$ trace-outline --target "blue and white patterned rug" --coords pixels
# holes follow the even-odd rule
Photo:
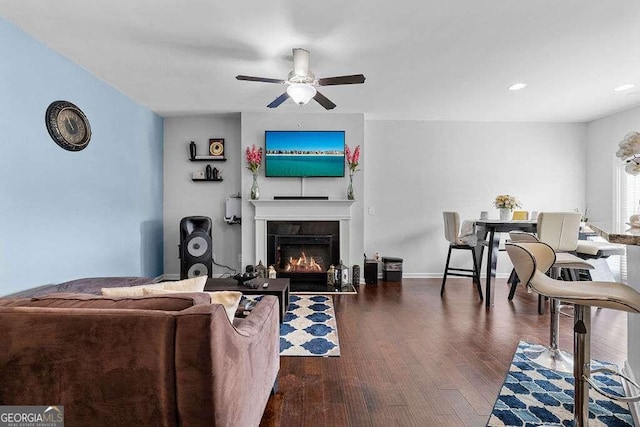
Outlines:
[[[335,315],[332,297],[323,295],[290,295],[290,301],[289,308],[280,327],[280,356],[339,356],[340,353]]]
[[[532,345],[521,341],[518,346],[508,373],[489,420],[487,426],[573,426],[573,410],[574,380],[572,374],[559,372],[544,368],[525,357],[522,351]],[[634,426],[633,420],[626,403],[613,401],[590,389],[590,426]],[[619,378],[598,374],[592,376],[598,386],[611,394],[624,396],[625,392]],[[606,366],[613,369],[618,369],[613,365],[592,360],[592,367]]]

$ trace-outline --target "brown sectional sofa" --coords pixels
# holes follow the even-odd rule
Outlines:
[[[209,294],[193,293],[117,298],[66,292],[31,298],[0,298],[0,405],[64,405],[66,426],[214,426],[257,426],[276,381],[279,368],[279,316],[277,297],[266,296],[257,304],[250,315],[231,324],[222,305],[209,304]],[[55,290],[74,290],[62,286]]]

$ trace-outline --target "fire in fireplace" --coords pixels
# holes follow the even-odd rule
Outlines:
[[[331,264],[336,265],[339,260],[339,223],[335,221],[298,221],[294,222],[270,221],[267,225],[267,259],[269,264],[273,264],[277,272],[278,277],[288,277],[291,281],[292,290],[298,285],[315,283],[324,289],[327,285],[326,273]]]
[[[332,235],[326,235],[322,236],[316,235],[277,235],[275,238],[276,251],[275,256],[275,267],[277,272],[297,274],[320,273],[324,273],[328,267],[323,260],[330,260],[332,248]]]
[[[285,261],[279,260],[276,261],[276,265],[283,266],[279,271],[297,273],[318,272],[322,272],[326,270],[321,256],[317,256],[314,258],[313,256],[307,257],[303,251],[300,256],[296,258],[292,257]]]

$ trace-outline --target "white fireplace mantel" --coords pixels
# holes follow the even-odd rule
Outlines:
[[[340,256],[346,266],[351,264],[349,259],[351,235],[351,207],[355,200],[336,199],[322,200],[308,200],[250,200],[255,208],[254,218],[255,222],[255,238],[256,262],[260,260],[266,263],[267,255],[267,221],[340,221]]]

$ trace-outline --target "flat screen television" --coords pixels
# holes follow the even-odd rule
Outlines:
[[[265,135],[265,176],[270,177],[345,177],[345,131],[274,131],[266,130]]]

